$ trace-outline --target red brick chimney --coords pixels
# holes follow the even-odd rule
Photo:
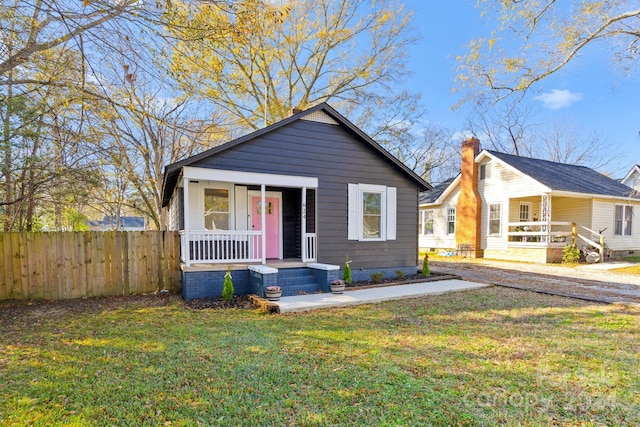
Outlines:
[[[475,157],[479,154],[480,148],[480,143],[478,139],[474,138],[470,138],[462,143],[462,156],[461,169],[460,192],[456,208],[456,244],[459,249],[464,244],[473,251],[462,252],[467,256],[476,257],[483,257],[483,252],[480,244],[481,230],[481,214],[482,202],[478,190],[478,166],[475,161]]]

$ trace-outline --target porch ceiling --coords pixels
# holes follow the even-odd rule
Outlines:
[[[191,167],[183,167],[183,178],[194,180],[205,180],[227,182],[239,184],[276,186],[281,187],[304,188],[310,188],[317,189],[318,185],[318,177],[287,175],[248,172]]]

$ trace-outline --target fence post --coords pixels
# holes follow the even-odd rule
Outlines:
[[[600,262],[603,263],[604,263],[605,250],[605,246],[604,235],[602,234],[599,235],[600,255]]]

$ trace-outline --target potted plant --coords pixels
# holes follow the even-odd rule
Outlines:
[[[282,294],[282,290],[280,286],[267,286],[265,289],[265,295],[268,301],[275,301],[279,300]]]
[[[337,279],[339,280],[335,280],[330,283],[331,292],[335,294],[341,294],[344,292],[345,288],[345,283],[343,280]]]

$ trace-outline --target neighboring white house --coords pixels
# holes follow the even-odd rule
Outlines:
[[[635,164],[629,172],[621,181],[624,184],[632,188],[638,192],[640,192],[640,165]]]
[[[541,262],[555,262],[561,260],[563,247],[572,242],[573,233],[578,235],[576,244],[582,248],[597,248],[601,235],[607,248],[604,255],[623,256],[640,254],[640,193],[587,167],[558,163],[485,150],[480,152],[478,140],[473,139],[463,143],[463,162],[461,175],[420,195],[420,207],[419,247],[423,250],[458,250],[462,244],[476,256],[499,259]],[[640,171],[634,170],[628,177],[637,177]],[[465,162],[465,149],[469,160]]]
[[[93,220],[88,223],[90,230],[95,231],[112,231],[116,230],[123,231],[143,231],[146,229],[145,224],[145,220],[143,217],[133,216],[121,216],[117,218],[114,216],[104,216],[103,220]]]
[[[424,192],[420,194],[419,203],[420,207],[419,226],[419,246],[421,250],[442,249],[456,248],[455,221],[456,207],[460,191],[459,186],[460,176],[450,179],[436,186],[430,191]]]

